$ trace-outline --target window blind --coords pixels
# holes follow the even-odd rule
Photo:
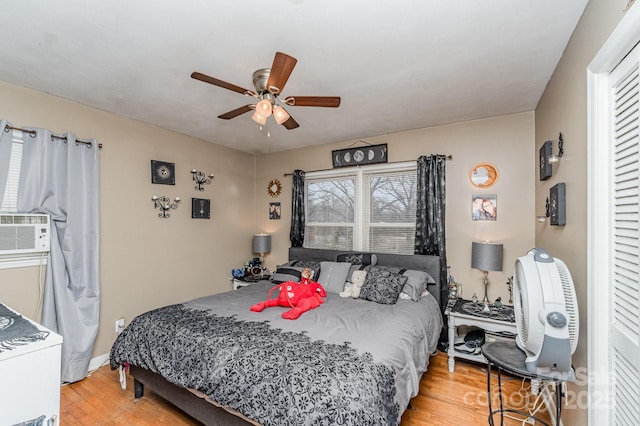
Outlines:
[[[17,212],[17,195],[19,184],[22,157],[23,137],[23,133],[20,131],[13,131],[11,154],[8,175],[3,198],[0,207],[0,212],[10,213]]]

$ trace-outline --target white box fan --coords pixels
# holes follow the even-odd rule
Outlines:
[[[575,381],[575,376],[571,364],[571,357],[577,346],[579,324],[578,309],[574,286],[571,276],[565,264],[559,259],[553,257],[545,249],[535,248],[516,260],[513,286],[515,315],[518,334],[515,342],[527,355],[525,363],[527,370],[536,374],[552,377],[566,381]]]

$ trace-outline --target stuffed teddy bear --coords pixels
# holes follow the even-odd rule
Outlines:
[[[282,319],[296,319],[305,312],[311,309],[315,309],[323,303],[326,296],[325,290],[319,283],[311,281],[312,271],[305,269],[302,274],[301,282],[285,282],[274,287],[269,291],[267,300],[253,305],[250,310],[254,312],[260,312],[266,308],[278,306],[292,308],[282,313]],[[277,299],[271,299],[271,293],[277,289],[279,290],[279,295]]]
[[[352,273],[351,282],[347,282],[344,291],[338,294],[342,297],[346,297],[359,298],[361,289],[364,283],[367,272],[362,270],[357,270]]]

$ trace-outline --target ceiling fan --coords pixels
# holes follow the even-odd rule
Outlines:
[[[255,92],[198,72],[191,73],[192,78],[259,99],[256,104],[248,104],[227,112],[218,116],[218,118],[229,120],[250,111],[255,110],[252,119],[261,125],[265,125],[268,117],[272,114],[277,123],[282,125],[289,130],[299,127],[298,123],[289,114],[282,105],[293,106],[322,107],[338,107],[341,101],[341,97],[329,96],[289,96],[281,100],[280,96],[297,62],[295,58],[281,52],[276,52],[271,68],[258,69],[253,74],[253,83]]]

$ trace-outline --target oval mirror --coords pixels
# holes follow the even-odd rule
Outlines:
[[[478,188],[486,188],[491,186],[497,181],[498,177],[498,171],[496,167],[489,164],[483,164],[479,164],[473,167],[470,173],[470,180],[473,185]]]

